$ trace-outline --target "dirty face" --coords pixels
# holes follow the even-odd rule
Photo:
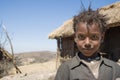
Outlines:
[[[98,28],[98,25],[94,24],[90,25],[87,25],[87,23],[80,23],[77,25],[77,29],[75,33],[75,41],[80,52],[82,52],[83,55],[88,56],[88,57],[93,55],[99,48],[101,43],[102,38],[103,34],[102,36],[99,26]]]

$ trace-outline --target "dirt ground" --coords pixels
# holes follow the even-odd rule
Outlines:
[[[1,80],[54,80],[55,75],[57,71],[56,65],[56,58],[54,58],[46,62],[40,63],[35,63],[27,65],[21,66],[19,66],[19,68],[22,72],[22,74],[15,74],[14,75],[15,71],[13,68],[11,75],[12,73],[13,75],[6,76],[0,79]],[[118,63],[120,66],[120,61]],[[59,66],[60,65],[57,66],[58,68]],[[60,64],[59,62],[58,64]]]
[[[1,79],[2,80],[54,80],[54,76],[55,76],[57,70],[56,67],[56,61],[57,60],[53,59],[49,61],[44,63],[36,63],[28,65],[20,66],[19,68],[22,72],[22,74],[18,74],[6,76]],[[12,70],[13,72],[15,71],[13,70]]]

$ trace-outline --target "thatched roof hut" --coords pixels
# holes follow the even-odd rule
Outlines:
[[[69,47],[65,45],[63,43],[63,42],[66,43],[67,42],[68,44],[69,38],[73,40],[74,42],[73,35],[74,33],[73,28],[73,24],[72,19],[71,19],[67,21],[57,29],[51,33],[49,35],[49,39],[57,39],[58,43],[56,44],[58,44],[58,48],[60,48],[66,50],[59,45],[63,45],[62,46],[64,45],[64,46]],[[120,2],[116,2],[116,3],[103,7],[99,9],[99,13],[105,15],[106,15],[107,19],[108,17],[109,19],[107,22],[108,27],[113,29],[113,27],[117,27],[120,26]],[[117,28],[118,32],[117,31],[113,31],[114,33],[119,34],[120,34],[119,31],[120,33],[120,29],[118,30]],[[70,45],[71,43],[70,41],[69,45],[70,46],[73,46],[73,42],[72,41],[72,45]],[[60,54],[64,54],[64,52],[60,52]],[[111,33],[111,31],[107,31],[110,32]],[[113,36],[111,34],[109,35]],[[107,41],[109,40],[107,39],[106,39]],[[71,51],[74,52],[76,51]],[[120,38],[119,36],[118,38]],[[72,48],[74,47],[70,47]],[[71,50],[70,48],[69,50]],[[69,54],[68,52],[67,54]],[[64,41],[65,40],[67,41]]]
[[[14,60],[13,59],[13,55],[11,54],[6,50],[4,49],[6,48],[1,47],[1,44],[0,47],[0,79],[5,76],[9,75],[14,74],[14,71],[11,70],[15,68],[17,73],[21,73],[21,72],[17,66]],[[14,61],[14,62],[13,63],[13,61]]]
[[[118,2],[113,4],[100,8],[99,11],[100,13],[106,15],[107,18],[108,16],[109,20],[107,22],[108,26],[111,27],[119,26],[120,24],[120,2]],[[72,19],[65,21],[59,28],[55,30],[51,33],[49,35],[50,40],[51,39],[55,39],[61,37],[68,37],[74,34],[73,28],[73,24]]]

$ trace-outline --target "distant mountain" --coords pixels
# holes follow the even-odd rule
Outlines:
[[[56,52],[46,51],[37,51],[35,52],[24,52],[17,54],[15,54],[15,57],[16,63],[18,66],[31,64],[34,63],[41,63],[46,62],[54,58],[55,58]]]

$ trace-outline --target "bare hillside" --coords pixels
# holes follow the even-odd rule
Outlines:
[[[56,53],[55,52],[47,51],[41,51],[39,52],[27,52],[16,54],[15,55],[15,59],[18,66],[26,65],[34,63],[41,63],[46,62],[54,58],[55,58]]]

